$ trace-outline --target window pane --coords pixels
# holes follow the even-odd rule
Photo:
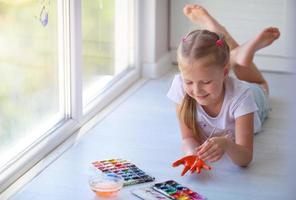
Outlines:
[[[22,1],[0,0],[0,72],[1,76],[0,95],[0,168],[12,158],[42,135],[46,131],[63,118],[63,114],[60,109],[60,100],[58,84],[59,79],[58,74],[57,14],[56,1],[34,1],[28,0]]]
[[[83,46],[82,52],[83,54],[83,104],[85,105],[91,101],[95,96],[118,78],[123,73],[134,66],[133,55],[134,45],[133,38],[133,0],[95,0],[93,1],[82,1],[82,24]]]

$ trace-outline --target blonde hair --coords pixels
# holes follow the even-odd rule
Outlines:
[[[229,47],[223,38],[215,33],[207,30],[194,30],[188,34],[182,40],[178,48],[177,52],[177,56],[178,64],[180,71],[185,70],[186,67],[192,67],[194,62],[200,59],[211,55],[213,59],[211,60],[215,66],[219,66],[224,67],[229,61]],[[202,142],[202,136],[200,133],[197,122],[197,114],[196,109],[197,103],[195,99],[194,99],[186,93],[181,105],[179,113],[179,117],[185,124],[189,129],[191,129],[196,140],[200,143]]]

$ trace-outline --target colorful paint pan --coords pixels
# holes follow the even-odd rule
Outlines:
[[[172,199],[179,200],[204,200],[207,198],[194,191],[180,184],[175,181],[171,180],[168,181],[160,183],[156,183],[153,187],[153,189],[159,192]]]
[[[122,177],[124,180],[124,186],[128,185],[132,185],[141,183],[150,182],[155,180],[155,178],[147,174],[132,163],[128,162],[127,160],[119,159],[112,159],[108,160],[96,161],[92,163],[95,167],[104,173],[113,173],[117,175]]]

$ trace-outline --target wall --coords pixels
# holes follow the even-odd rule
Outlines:
[[[166,73],[171,67],[171,60],[169,50],[169,33],[168,29],[169,25],[169,0],[139,0],[140,16],[140,38],[139,42],[141,54],[142,66],[142,76],[149,78],[155,78],[160,76]]]

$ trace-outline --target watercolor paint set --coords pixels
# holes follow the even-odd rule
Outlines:
[[[112,173],[122,177],[124,180],[124,186],[128,185],[132,185],[141,183],[150,182],[155,180],[155,178],[147,174],[136,166],[136,165],[126,160],[120,159],[112,159],[108,160],[105,160],[92,162],[93,166],[102,172],[107,174]]]
[[[180,184],[173,180],[169,180],[169,181],[162,182],[160,183],[156,183],[152,188],[162,194],[170,198],[170,199],[179,200],[205,200],[206,198],[206,197],[198,193],[193,191],[187,187],[184,186]]]
[[[204,200],[208,199],[204,196],[180,184],[173,180],[168,180],[168,181],[157,183],[149,187],[132,190],[131,193],[143,200],[167,200],[171,199],[176,200]]]

